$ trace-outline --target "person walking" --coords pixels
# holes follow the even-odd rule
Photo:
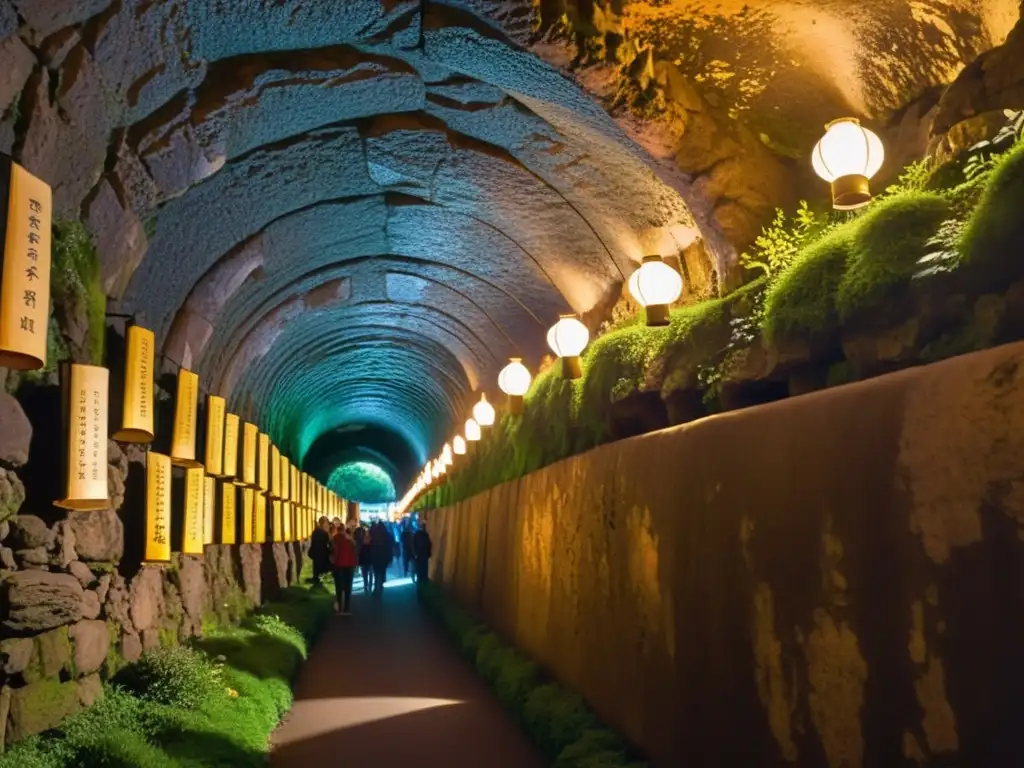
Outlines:
[[[417,583],[426,583],[429,579],[429,560],[432,554],[432,542],[426,528],[425,522],[416,532],[413,537],[413,546],[415,558],[415,570]]]
[[[373,575],[373,591],[378,597],[382,595],[388,569],[393,559],[393,537],[386,527],[382,522],[378,521],[371,526],[369,533],[372,553]]]
[[[350,615],[351,609],[351,598],[354,572],[358,561],[353,538],[349,529],[339,526],[332,542],[332,553],[331,562],[336,594],[336,600],[334,605],[335,613],[342,615]]]
[[[368,594],[372,592],[374,584],[373,575],[373,552],[371,544],[371,537],[369,532],[360,526],[356,533],[362,533],[362,536],[356,536],[354,540],[362,542],[358,545],[358,560],[362,576],[364,593]]]
[[[415,556],[413,544],[413,534],[410,527],[407,523],[402,529],[401,536],[401,543],[403,570],[404,576],[409,577],[410,566],[414,564]],[[412,575],[415,581],[415,568]]]
[[[310,536],[309,554],[312,561],[313,575],[312,583],[316,586],[320,585],[321,576],[331,572],[330,553],[331,538],[328,530],[329,522],[327,516],[323,516],[318,519],[318,524]]]

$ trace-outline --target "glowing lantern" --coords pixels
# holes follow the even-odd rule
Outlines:
[[[495,421],[495,412],[493,407],[487,400],[485,394],[481,394],[481,399],[473,408],[473,417],[480,427],[484,427],[493,425]]]
[[[441,461],[444,467],[450,466],[453,462],[453,456],[451,444],[446,443],[443,448],[440,457]]]
[[[644,257],[642,264],[631,276],[628,282],[628,290],[633,297],[646,311],[646,325],[651,326],[666,326],[670,323],[669,305],[681,295],[683,284],[681,274],[664,262],[660,256],[654,255]]]
[[[825,136],[816,144],[812,154],[812,164],[815,172],[824,180],[831,183],[833,207],[838,210],[849,210],[861,207],[869,203],[871,199],[869,181],[880,169],[884,159],[884,148],[878,136],[860,125],[858,120],[851,118],[842,118],[827,124]]]
[[[480,426],[476,420],[471,418],[466,421],[465,428],[465,440],[471,442],[481,440],[481,430]]]
[[[453,440],[453,451],[455,455],[465,455],[467,451],[466,440],[461,436],[456,436]]]
[[[499,388],[508,396],[509,407],[510,413],[517,414],[522,413],[523,403],[523,397],[528,390],[531,382],[531,376],[528,370],[522,363],[520,358],[511,358],[509,363],[500,373],[498,379]]]
[[[550,328],[547,334],[547,342],[549,346],[562,361],[563,367],[563,377],[570,379],[578,379],[583,375],[579,357],[589,341],[589,329],[573,315],[560,315],[560,320]]]

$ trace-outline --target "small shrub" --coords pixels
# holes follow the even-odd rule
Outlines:
[[[844,228],[818,241],[801,252],[791,268],[784,273],[766,290],[764,312],[764,329],[767,341],[774,342],[791,335],[804,334],[817,334],[828,330],[836,325],[836,295],[850,249],[848,233]]]
[[[501,655],[494,683],[495,692],[499,699],[510,711],[518,713],[523,707],[527,698],[532,690],[539,685],[540,675],[537,665],[523,658],[511,648],[506,648]]]
[[[967,221],[961,244],[961,249],[966,263],[977,264],[1011,258],[1011,254],[1024,240],[1024,218],[1020,215],[1024,207],[1024,143],[1019,143],[1009,152],[1004,155],[988,180],[978,206]]]
[[[744,268],[755,272],[759,271],[769,277],[777,276],[790,267],[802,246],[811,240],[827,226],[827,217],[821,216],[809,209],[807,202],[802,200],[795,214],[788,223],[783,209],[777,209],[773,222],[764,228],[753,244],[752,251],[741,254],[739,261]]]
[[[501,661],[501,653],[503,646],[501,639],[494,633],[488,632],[481,635],[475,654],[475,662],[477,669],[485,680],[492,685],[497,678]]]
[[[607,729],[595,728],[584,731],[578,739],[570,744],[562,750],[554,764],[553,768],[574,768],[585,765],[598,765],[621,766],[625,761],[627,749],[625,745],[618,735]]]
[[[525,702],[523,713],[523,723],[544,753],[554,758],[570,744],[580,738],[584,731],[596,725],[595,719],[580,696],[552,683],[540,686],[531,692]]]
[[[182,709],[196,709],[211,696],[222,694],[224,689],[220,668],[213,664],[206,655],[189,648],[179,647],[167,647],[146,652],[137,663],[122,670],[115,679],[116,683],[144,700]]]

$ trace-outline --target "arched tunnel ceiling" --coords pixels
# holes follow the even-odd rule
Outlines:
[[[451,433],[479,388],[489,388],[508,355],[539,359],[547,326],[563,311],[601,312],[642,254],[676,252],[700,236],[721,276],[787,191],[823,121],[845,111],[880,120],[1003,39],[1019,12],[1018,0],[744,0],[596,3],[573,0],[293,0],[289,2],[0,0],[0,38],[15,29],[39,63],[28,68],[20,106],[33,129],[14,150],[33,172],[52,180],[58,217],[84,217],[100,246],[104,289],[126,312],[143,312],[169,359],[185,362],[324,483],[339,465],[372,464],[385,468],[400,488]]]

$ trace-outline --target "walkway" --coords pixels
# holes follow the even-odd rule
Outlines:
[[[311,654],[298,680],[294,707],[274,734],[271,764],[277,768],[335,766],[342,768],[408,768],[417,764],[453,768],[537,768],[545,764],[516,723],[507,714],[473,669],[462,660],[452,643],[419,607],[414,586],[403,579],[390,582],[379,606],[360,593],[354,597],[353,617],[335,617]]]

